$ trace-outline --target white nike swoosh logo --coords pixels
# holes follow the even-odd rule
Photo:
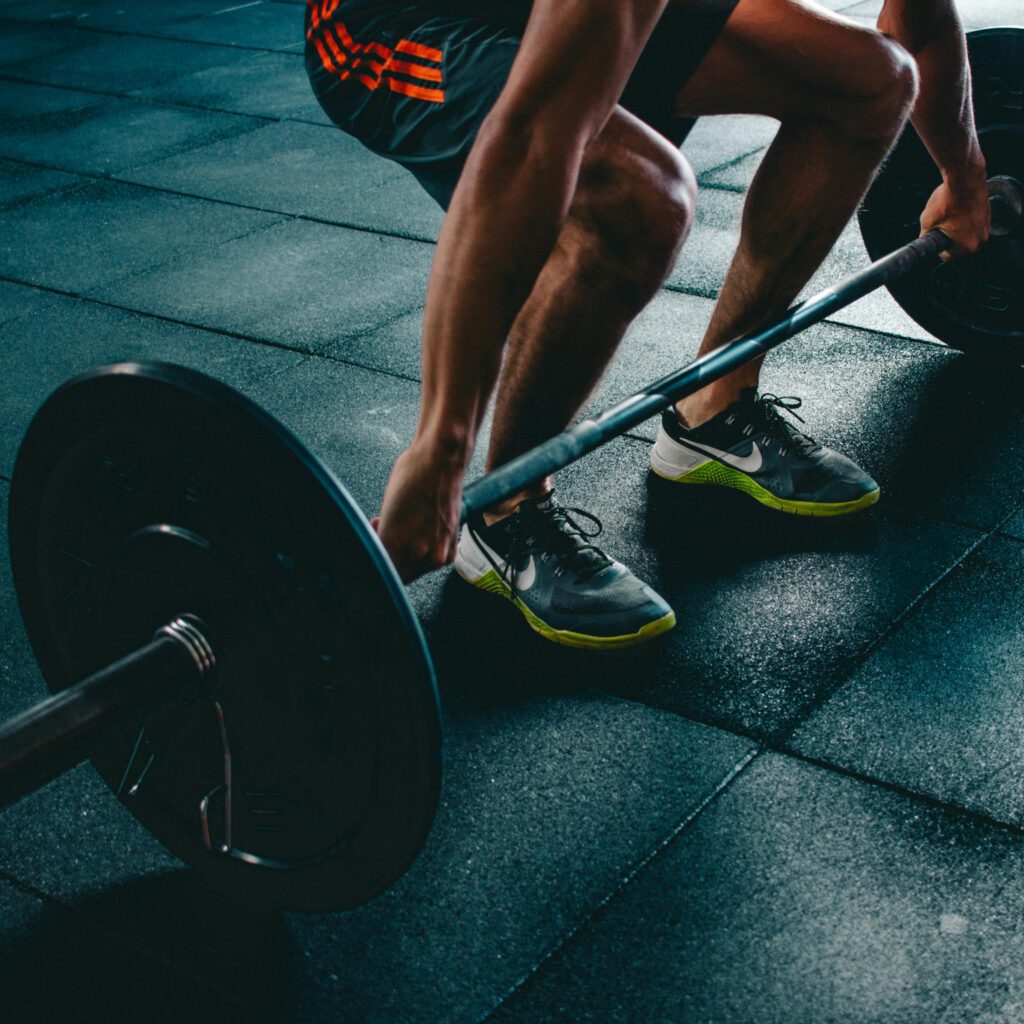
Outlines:
[[[756,442],[752,442],[752,450],[748,455],[740,457],[727,451],[719,450],[688,439],[680,443],[700,450],[712,456],[745,473],[752,473],[758,471],[763,463],[762,453]]]
[[[536,568],[533,556],[530,556],[529,560],[525,568],[517,572],[515,576],[515,587],[517,591],[524,591],[530,589],[534,584],[536,577]]]

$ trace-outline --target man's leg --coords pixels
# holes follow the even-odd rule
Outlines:
[[[906,119],[916,92],[916,70],[911,58],[896,44],[877,33],[838,18],[822,8],[788,0],[741,0],[721,35],[677,98],[679,114],[758,113],[778,118],[781,126],[751,185],[744,209],[740,241],[701,348],[704,353],[763,323],[786,308],[822,262],[850,218]],[[747,366],[679,403],[680,416],[688,426],[697,426],[738,399],[744,389],[757,387],[758,363]]]
[[[497,466],[566,428],[596,384],[632,319],[648,303],[670,271],[691,224],[695,190],[692,174],[680,154],[655,132],[619,108],[586,153],[569,215],[553,251],[513,326],[500,377],[488,464]],[[623,566],[594,545],[596,518],[545,499],[554,482],[542,480],[481,518],[471,517],[461,536],[455,561],[456,572],[474,585],[513,599],[535,631],[559,643],[599,649],[615,648],[643,642],[671,628],[676,618],[667,603]]]
[[[619,107],[586,154],[573,204],[556,246],[511,331],[500,378],[488,457],[489,470],[559,433],[571,422],[601,377],[631,321],[647,305],[671,271],[692,222],[696,186],[688,165],[675,148],[636,118]],[[552,481],[544,480],[504,504],[496,513],[508,512],[524,497],[540,495],[551,489]]]
[[[739,244],[701,348],[702,354],[764,323],[788,306],[825,257],[849,219],[905,121],[916,95],[916,68],[908,53],[887,38],[797,0],[741,0],[713,47],[677,97],[678,114],[758,113],[777,117],[781,126],[753,181],[745,203]],[[877,502],[881,490],[870,475],[845,456],[812,440],[783,415],[801,403],[756,394],[760,365],[753,362],[687,398],[664,415],[650,461],[655,474],[680,483],[726,486],[741,491],[771,509],[799,515],[836,516],[859,511]]]

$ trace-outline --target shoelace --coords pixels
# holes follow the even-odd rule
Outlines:
[[[766,433],[781,440],[784,446],[787,442],[802,453],[808,455],[820,450],[822,446],[812,438],[781,417],[780,410],[786,412],[801,423],[806,421],[795,411],[802,407],[802,399],[794,396],[786,396],[782,397],[767,393],[759,396],[757,402]],[[785,446],[780,453],[785,455]]]
[[[507,563],[509,583],[513,596],[516,592],[517,566],[523,551],[541,539],[562,563],[570,563],[580,579],[588,579],[609,565],[612,561],[599,547],[589,542],[603,532],[603,524],[596,516],[580,508],[558,505],[552,501],[549,508],[533,508],[518,512],[513,516],[512,535]],[[574,519],[574,514],[592,522],[595,529],[590,533]]]

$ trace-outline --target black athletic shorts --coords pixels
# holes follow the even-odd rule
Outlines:
[[[308,0],[306,12],[306,64],[314,92],[331,120],[375,152],[406,166],[445,210],[479,129],[506,82],[529,15],[532,0]],[[674,116],[674,99],[719,34],[738,0],[694,0],[693,4],[666,9],[637,64],[620,101],[623,106],[679,146],[694,122]]]

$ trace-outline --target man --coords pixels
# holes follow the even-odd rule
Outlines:
[[[535,630],[555,641],[599,649],[643,642],[673,626],[674,613],[662,599],[592,543],[588,514],[558,506],[545,479],[458,532],[462,482],[491,393],[498,384],[488,463],[495,467],[566,427],[597,382],[627,327],[668,276],[692,222],[696,188],[678,146],[697,115],[752,113],[775,117],[781,124],[747,194],[740,240],[701,349],[703,353],[762,323],[788,306],[824,258],[853,212],[909,114],[944,176],[922,215],[922,229],[940,227],[954,239],[956,252],[973,251],[988,235],[985,166],[973,125],[964,35],[951,0],[886,0],[875,32],[801,0],[441,0],[311,0],[307,13],[308,69],[320,102],[336,122],[372,148],[404,164],[448,211],[437,246],[425,308],[422,401],[416,436],[394,466],[378,523],[379,535],[405,580],[453,560],[460,576],[512,599]],[[749,365],[666,411],[652,455],[652,470],[672,480],[729,485],[784,513],[841,515],[869,507],[879,495],[877,484],[849,459],[814,442],[785,418],[779,400],[757,395],[759,366]]]

